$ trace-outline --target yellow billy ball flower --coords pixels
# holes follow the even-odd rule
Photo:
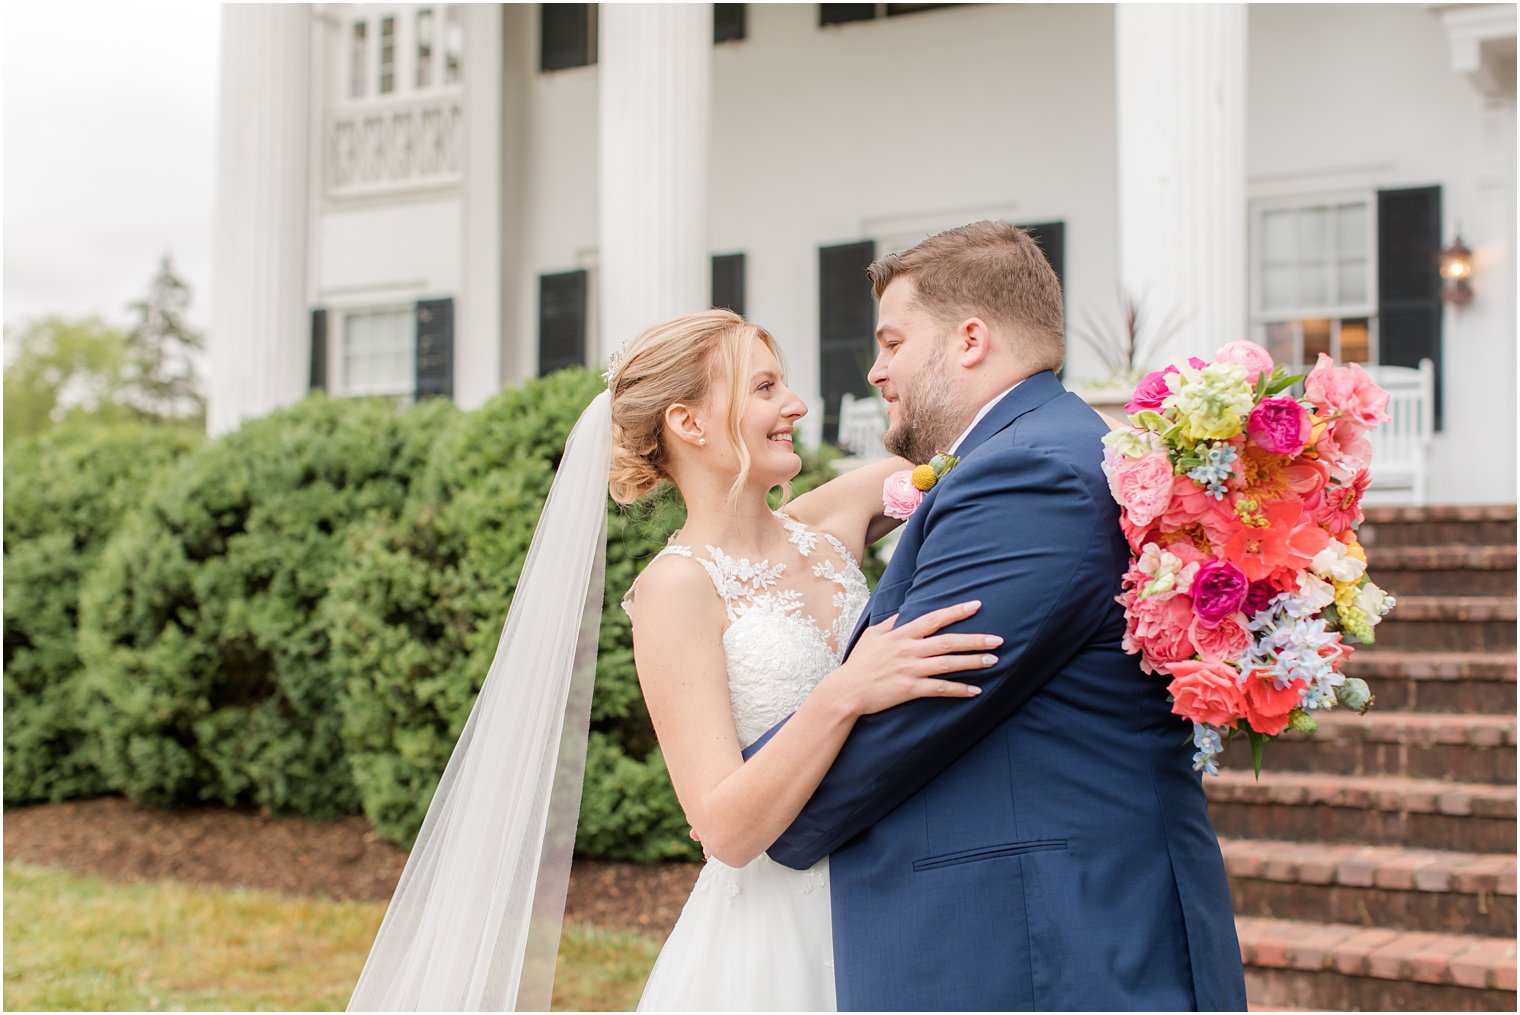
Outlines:
[[[932,466],[925,464],[916,466],[913,470],[911,476],[911,482],[916,489],[922,492],[926,492],[933,488],[937,481],[936,473]]]

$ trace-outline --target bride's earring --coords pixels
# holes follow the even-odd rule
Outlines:
[[[705,438],[699,438],[698,442],[699,446],[705,446]]]

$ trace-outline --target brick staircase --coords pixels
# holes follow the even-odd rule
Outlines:
[[[1367,680],[1377,700],[1371,713],[1327,715],[1314,737],[1286,734],[1267,748],[1262,777],[1254,779],[1246,745],[1231,745],[1222,776],[1205,780],[1230,879],[1251,1007],[1332,1010],[1516,1010],[1516,507],[1368,508],[1361,532],[1374,579],[1398,598],[1398,609],[1380,626],[1376,646],[1359,648],[1347,671]]]

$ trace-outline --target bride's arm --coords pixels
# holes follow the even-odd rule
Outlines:
[[[798,497],[786,506],[785,513],[811,527],[834,535],[848,548],[857,560],[863,560],[865,549],[901,524],[900,520],[888,517],[883,512],[883,484],[892,473],[914,467],[904,459],[894,457],[860,466]]]
[[[701,568],[669,558],[650,566],[641,578],[633,608],[635,661],[640,684],[678,799],[707,852],[730,866],[742,866],[766,850],[798,815],[826,773],[858,717],[922,696],[973,698],[980,689],[965,683],[930,676],[986,668],[988,640],[982,635],[936,636],[939,628],[964,620],[976,611],[960,604],[895,630],[869,629],[870,645],[821,681],[792,717],[748,763],[744,761],[732,716],[721,633],[726,622],[723,608]]]

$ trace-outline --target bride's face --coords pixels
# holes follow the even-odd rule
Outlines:
[[[745,401],[740,420],[739,435],[749,453],[750,465],[747,486],[768,489],[795,478],[803,465],[793,447],[793,425],[808,412],[806,405],[785,383],[781,365],[765,342],[757,338],[751,358]],[[732,471],[738,469],[738,459],[729,446],[726,425],[710,427],[709,450],[714,464]],[[713,418],[720,421],[728,418],[727,393],[723,391],[715,399]]]

